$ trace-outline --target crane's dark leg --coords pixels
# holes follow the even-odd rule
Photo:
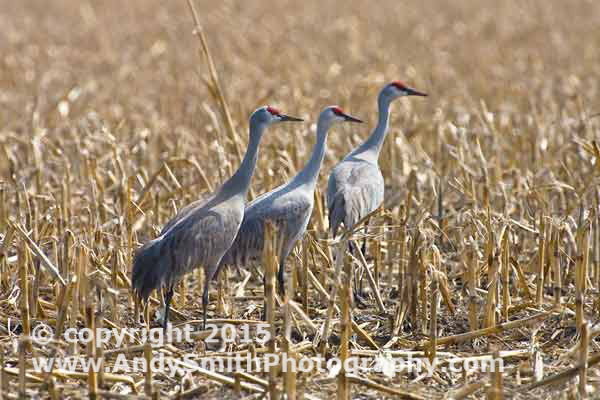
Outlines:
[[[353,276],[354,282],[354,294],[355,296],[358,292],[358,277],[357,268],[353,268],[353,272],[354,278]],[[348,241],[348,249],[350,253],[354,258],[355,255],[355,248],[351,241]]]
[[[366,237],[368,230],[368,229],[365,225],[364,231],[365,237],[363,240],[362,248],[361,250],[363,254],[365,257],[366,259],[367,241],[367,237]]]
[[[362,297],[363,289],[363,285],[364,271],[363,274],[361,274],[359,282],[359,293]],[[366,262],[366,238],[363,243],[361,251],[364,259],[365,259]]]
[[[367,241],[368,227],[370,220],[365,221],[364,233],[365,237],[364,237],[361,251],[366,262],[367,252],[366,254],[367,246]],[[363,277],[361,274],[360,285],[360,290],[361,291],[358,293],[362,295],[363,289]]]
[[[354,268],[354,287],[353,296],[355,301],[362,306],[368,305],[364,299],[363,292],[363,284],[362,286],[363,278],[362,274],[359,278],[357,275],[357,268]],[[361,251],[356,242],[350,242],[351,249],[353,256],[355,250],[361,253]],[[364,257],[364,252],[363,255]]]
[[[280,293],[283,298],[285,295],[285,284],[284,280],[285,266],[285,261],[283,258],[280,262],[278,273],[278,284]]]
[[[277,277],[278,281],[278,288],[282,296],[286,295],[285,294],[285,286],[284,282],[285,264],[283,260],[279,265],[278,273]],[[263,274],[263,293],[264,295],[262,321],[267,321],[267,307],[266,298],[267,294],[266,289],[266,274]]]
[[[163,330],[166,331],[168,323],[168,319],[170,307],[170,303],[174,292],[174,284],[170,284],[168,288],[167,292],[165,296],[165,310],[163,318]]]
[[[265,321],[267,320],[267,315],[266,317],[267,312],[267,308],[266,295],[267,297],[266,288],[266,274],[263,274],[263,307],[262,320]]]
[[[356,302],[362,305],[365,304],[362,297],[362,278],[359,277],[359,267],[354,263],[354,259],[350,261],[355,265],[352,269],[354,277],[353,278],[354,282],[354,286],[353,295]],[[348,243],[350,252],[353,257],[357,257],[355,251],[358,247],[350,241]],[[358,285],[360,281],[360,286]]]
[[[208,293],[209,291],[210,277],[206,276],[205,277],[204,287],[202,300],[203,310],[203,330],[207,329],[206,328],[207,310],[207,306],[209,298]]]

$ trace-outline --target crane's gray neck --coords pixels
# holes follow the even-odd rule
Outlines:
[[[381,93],[378,99],[378,122],[375,129],[367,140],[352,153],[354,155],[361,155],[362,157],[374,162],[377,162],[383,144],[388,131],[391,100]]]
[[[247,149],[243,159],[238,169],[222,186],[220,193],[221,195],[230,196],[238,195],[243,197],[245,200],[255,168],[258,156],[258,149],[262,134],[266,126],[264,123],[258,123],[256,124],[251,124],[250,128],[249,141]]]
[[[297,174],[293,181],[298,184],[308,184],[311,188],[315,186],[325,153],[326,149],[326,143],[329,129],[333,123],[327,119],[321,114],[317,124],[317,138],[310,159],[303,169]]]

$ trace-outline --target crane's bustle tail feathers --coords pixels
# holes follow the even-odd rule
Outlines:
[[[132,287],[137,295],[146,302],[152,290],[160,288],[166,282],[168,271],[170,271],[170,260],[162,254],[163,243],[159,237],[146,243],[137,252],[134,258],[132,274]]]
[[[335,239],[338,229],[340,225],[344,220],[345,214],[345,201],[344,197],[342,193],[338,193],[334,196],[332,204],[329,210],[330,229]]]

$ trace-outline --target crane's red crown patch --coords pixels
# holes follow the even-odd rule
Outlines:
[[[336,106],[337,107],[333,107],[332,110],[335,114],[342,116],[345,114],[341,108]]]
[[[269,106],[267,107],[267,111],[268,111],[273,115],[279,115],[281,114],[279,110],[273,107]]]
[[[405,90],[407,87],[403,82],[399,81],[394,81],[392,84],[398,88],[400,90]]]

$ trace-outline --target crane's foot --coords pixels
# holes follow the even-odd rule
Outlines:
[[[263,304],[262,321],[267,321],[267,307],[266,300]]]
[[[367,307],[368,305],[366,301],[365,296],[363,289],[363,279],[362,275],[359,277],[355,270],[354,281],[354,288],[353,292],[354,298],[356,303],[363,308]]]
[[[369,305],[365,298],[362,295],[362,293],[356,292],[354,292],[354,300],[358,307],[363,308],[367,308]]]

